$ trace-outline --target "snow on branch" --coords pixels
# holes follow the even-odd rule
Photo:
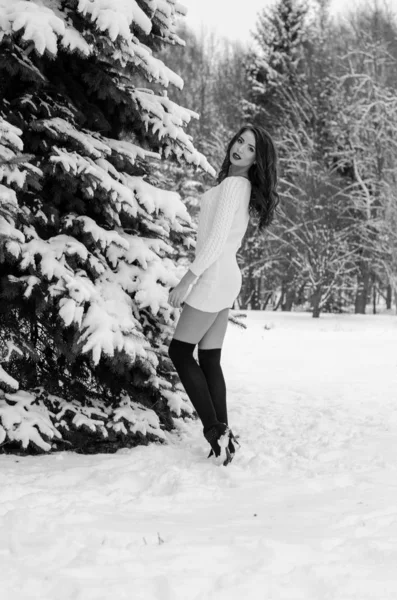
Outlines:
[[[24,188],[26,177],[26,168],[28,165],[31,169],[35,169],[28,161],[32,155],[20,155],[23,150],[22,131],[18,128],[12,125],[0,116],[0,181],[5,180],[8,185],[14,184],[20,188]],[[16,204],[16,198],[9,196],[6,202]],[[3,195],[5,193],[3,188]]]
[[[55,56],[58,48],[58,38],[61,39],[62,46],[72,51],[77,50],[85,56],[90,56],[92,50],[80,33],[66,22],[65,15],[61,12],[59,0],[45,0],[40,4],[23,0],[1,0],[0,7],[0,42],[5,35],[11,35],[16,32],[23,30],[22,39],[27,42],[33,42],[36,52],[42,56],[46,51]]]
[[[74,432],[81,430],[97,434],[97,441],[109,439],[109,431],[126,436],[139,433],[143,436],[151,435],[158,440],[166,439],[159,418],[153,410],[137,403],[124,393],[115,406],[110,406],[93,399],[87,401],[85,405],[73,400],[69,400],[47,393],[41,388],[34,388],[33,390],[4,393],[0,396],[0,445],[17,441],[24,450],[32,446],[43,453],[67,446]],[[190,408],[186,402],[185,412]]]
[[[69,122],[59,117],[49,119],[41,119],[36,121],[32,124],[32,128],[37,131],[45,131],[51,137],[56,140],[66,140],[71,141],[78,147],[80,151],[84,151],[87,155],[95,159],[107,155],[111,155],[111,149],[108,145],[104,143],[90,132],[82,129],[78,130]]]
[[[139,320],[134,317],[132,307],[133,301],[125,290],[131,288],[130,280],[134,277],[132,266],[126,273],[122,266],[114,273],[104,264],[98,262],[102,267],[102,272],[94,283],[82,270],[89,255],[87,247],[70,236],[60,235],[48,240],[32,239],[22,247],[23,258],[19,268],[36,270],[52,284],[48,286],[48,294],[54,298],[59,297],[59,316],[65,327],[74,324],[80,328],[81,334],[79,338],[83,353],[91,353],[94,364],[98,364],[102,354],[113,356],[118,352],[127,355],[132,363],[138,356],[147,366],[148,370],[154,370],[157,364],[157,358],[148,353],[148,344],[142,332]],[[68,256],[78,257],[81,267],[78,272],[74,272],[66,260]],[[163,267],[163,278],[170,277],[167,268]],[[158,306],[156,295],[151,300],[154,306]],[[166,295],[164,290],[164,304],[166,304]],[[129,247],[128,239],[124,244]],[[31,292],[34,284],[29,286]]]
[[[112,246],[107,253],[107,258],[114,266],[113,270],[108,269],[107,273],[101,277],[101,281],[107,280],[113,289],[120,288],[133,298],[134,305],[143,308],[149,308],[153,314],[157,314],[160,310],[167,312],[169,308],[168,299],[168,288],[178,284],[178,268],[171,259],[165,256],[165,252],[172,253],[172,249],[165,241],[153,238],[146,238],[125,233],[123,236],[129,245],[128,251]],[[128,303],[128,311],[131,309]]]
[[[192,110],[181,107],[172,101],[166,96],[155,95],[149,91],[135,88],[131,90],[130,94],[143,112],[142,119],[148,129],[150,125],[154,134],[156,132],[160,140],[166,138],[168,145],[165,150],[166,157],[172,152],[179,158],[183,158],[187,163],[199,166],[204,170],[215,176],[215,170],[208,162],[204,155],[197,151],[192,144],[191,137],[181,128],[191,121],[191,117],[199,118],[198,114]]]
[[[36,238],[23,245],[20,269],[30,268],[40,274],[41,278],[27,284],[25,295],[29,295],[34,287],[44,276],[49,283],[48,292],[50,297],[59,298],[59,316],[66,328],[73,324],[79,327],[81,332],[79,339],[83,353],[91,353],[93,362],[97,365],[103,353],[112,357],[118,352],[126,355],[132,364],[137,357],[144,361],[149,371],[154,371],[158,361],[153,355],[141,330],[141,322],[133,316],[133,302],[143,307],[150,307],[154,314],[168,307],[168,295],[166,286],[176,285],[177,279],[172,261],[160,257],[157,252],[161,250],[168,250],[166,243],[160,240],[144,239],[122,234],[123,240],[118,239],[118,251],[114,245],[109,250],[109,258],[115,262],[114,271],[96,259],[103,270],[93,283],[83,270],[90,255],[86,247],[71,236],[59,235],[46,241]],[[79,271],[74,272],[68,264],[67,257],[76,257],[80,264]],[[128,263],[136,261],[147,266],[146,270]],[[98,229],[90,230],[99,235]]]
[[[16,192],[10,187],[11,183],[20,188],[24,188],[26,177],[26,172],[19,167],[24,164],[25,158],[19,161],[21,157],[20,152],[23,151],[23,144],[21,139],[22,131],[1,117],[0,118],[0,182],[4,180],[7,185],[0,184],[0,253],[3,249],[16,258],[20,255],[20,244],[24,242],[25,238],[22,232],[17,229],[15,225],[15,218],[19,209]]]
[[[184,15],[186,11],[185,7],[177,3],[173,0],[156,0],[156,9],[153,18],[160,28],[163,38],[170,43],[180,43],[180,38],[176,35],[175,19],[177,15]]]
[[[61,435],[52,423],[47,414],[43,414],[42,408],[34,404],[36,399],[34,394],[22,390],[12,394],[5,394],[4,399],[0,398],[0,443],[3,443],[6,438],[10,441],[18,441],[25,450],[31,442],[42,450],[47,451],[51,450],[51,444],[47,441],[55,437],[61,438]]]
[[[126,252],[119,248],[113,248],[109,249],[108,256],[110,261],[114,266],[119,262],[121,257],[130,265],[137,262],[143,269],[146,269],[150,263],[158,259],[161,254],[165,254],[167,252],[173,252],[172,247],[163,240],[154,238],[146,238],[142,236],[136,236],[124,234],[125,240],[128,246],[128,250]]]
[[[133,65],[140,68],[148,80],[157,82],[167,88],[170,83],[179,89],[183,89],[183,81],[181,77],[164,64],[161,60],[154,57],[150,48],[137,40],[135,41],[133,37],[131,40],[123,40],[120,45],[121,50],[115,50],[113,57],[119,59],[124,67],[128,66],[129,61]]]
[[[165,439],[164,433],[160,428],[160,422],[156,413],[152,410],[143,406],[138,406],[136,402],[132,402],[130,396],[124,395],[119,405],[114,411],[112,420],[110,427],[116,431],[122,431],[125,435],[129,431],[133,433],[139,432],[143,435],[152,434],[160,438]]]
[[[161,158],[160,154],[152,151],[146,150],[130,142],[123,140],[116,140],[108,138],[102,137],[107,146],[111,148],[113,152],[122,156],[126,159],[133,165],[137,157],[142,159],[151,158]]]
[[[147,218],[148,213],[156,215],[161,212],[168,223],[166,233],[172,229],[179,230],[178,219],[190,224],[191,220],[187,210],[177,193],[159,189],[140,178],[117,172],[109,163],[103,159],[95,161],[87,157],[83,157],[74,152],[68,152],[53,146],[53,155],[48,160],[63,169],[69,175],[82,178],[82,189],[87,198],[94,198],[96,192],[101,192],[104,199],[103,207],[115,224],[120,225],[120,211],[131,217]],[[107,140],[111,148],[128,154],[132,158],[135,152],[143,152],[147,156],[147,152],[129,143]]]
[[[19,383],[5,371],[1,365],[0,366],[0,390],[2,386],[6,388],[5,389],[11,388],[13,390],[18,390],[19,386]],[[1,439],[0,442],[1,444]]]
[[[0,260],[2,259],[3,249],[16,258],[20,255],[20,248],[19,244],[25,241],[24,235],[15,227],[15,218],[19,208],[16,193],[14,190],[0,183]],[[24,149],[19,136],[22,132],[5,121],[0,118],[0,157],[9,156],[11,159],[16,156],[14,150],[6,146],[11,145],[15,149]],[[22,187],[25,180],[25,174],[16,166],[10,167],[7,163],[0,166],[0,182],[5,178],[8,185],[12,182]]]
[[[50,296],[57,296],[66,290],[73,291],[73,295],[79,302],[88,301],[94,290],[94,285],[84,273],[76,274],[68,264],[67,257],[71,257],[82,265],[88,264],[98,273],[104,272],[105,266],[97,258],[91,255],[83,244],[71,236],[63,234],[44,240],[37,236],[24,244],[21,249],[21,256],[20,269],[25,270],[30,269],[40,275],[40,280],[44,279],[48,282],[55,280],[54,286],[49,288]]]
[[[150,348],[142,331],[142,327],[139,321],[134,317],[132,307],[133,301],[130,296],[126,293],[117,280],[117,275],[108,270],[96,283],[95,294],[91,297],[90,302],[81,323],[81,334],[78,341],[83,344],[82,353],[91,353],[94,364],[98,364],[103,354],[112,358],[116,353],[125,354],[131,364],[138,358],[142,360],[150,371],[155,371],[158,361],[156,357],[148,352]],[[74,312],[74,306],[68,307]],[[62,317],[66,317],[65,310]]]
[[[76,229],[88,235],[102,251],[107,250],[112,246],[126,250],[128,250],[128,244],[116,230],[107,230],[100,226],[91,218],[87,216],[79,216],[74,214],[70,214],[65,219],[64,224],[66,230],[71,229]]]
[[[162,394],[167,401],[167,403],[171,411],[176,414],[177,417],[181,416],[183,412],[187,412],[189,414],[193,414],[193,408],[190,402],[187,402],[184,398],[184,391],[179,391],[175,392],[171,390],[166,389],[162,389]]]
[[[25,240],[24,236],[15,226],[13,219],[8,220],[0,214],[0,251],[4,245],[4,249],[17,259],[20,255],[21,251],[21,245]],[[3,186],[0,185],[0,204],[2,201],[2,190]],[[4,212],[4,208],[0,207],[0,212]]]
[[[142,2],[146,4],[153,14],[156,10],[159,10],[165,15],[172,17],[176,14],[182,15],[183,16],[187,14],[187,8],[176,0],[142,0]]]
[[[52,155],[49,159],[51,163],[63,169],[65,173],[73,177],[80,176],[82,184],[82,190],[86,198],[94,199],[97,192],[102,192],[107,201],[103,205],[104,210],[113,222],[120,225],[120,218],[119,211],[122,210],[127,214],[135,218],[138,213],[142,212],[132,190],[119,181],[103,168],[103,158],[100,164],[96,164],[92,159],[81,156],[75,152],[69,152],[54,146]],[[120,180],[123,175],[119,175]]]
[[[23,31],[22,39],[27,43],[31,42],[37,53],[41,55],[47,52],[56,57],[59,45],[70,52],[76,51],[87,57],[93,54],[94,48],[73,25],[66,12],[64,4],[61,0],[41,0],[37,3],[26,0],[0,0],[0,41],[5,37]],[[87,18],[113,42],[117,39],[131,42],[133,38],[131,27],[136,26],[148,36],[152,31],[152,20],[138,4],[135,0],[79,0],[76,9],[82,16]],[[152,17],[159,26],[164,41],[184,45],[184,41],[179,38],[175,32],[175,20],[178,15],[187,13],[183,6],[171,0],[147,0],[147,5]],[[157,63],[146,54],[145,60],[155,79],[167,85],[166,81],[170,81],[180,87],[181,79],[169,69]],[[157,77],[153,75],[157,70]]]
[[[198,119],[199,115],[194,111],[180,106],[173,102],[166,96],[155,95],[152,90],[133,88],[130,93],[131,97],[138,103],[144,111],[149,112],[161,119],[166,114],[171,115],[173,124],[182,127],[189,123],[192,117]]]
[[[160,211],[169,221],[171,225],[176,224],[177,218],[190,224],[191,218],[184,203],[180,200],[180,196],[177,192],[160,189],[148,183],[139,177],[124,175],[124,180],[129,189],[133,191],[135,197],[138,201],[146,210],[150,214],[154,213],[156,216]]]
[[[135,24],[147,35],[151,32],[152,26],[151,20],[139,6],[135,0],[130,0],[127,2],[124,0],[79,0],[77,10],[85,16],[89,15],[91,19],[101,31],[107,31],[110,39],[114,41],[119,36],[127,39],[131,36],[130,29],[131,24]]]
[[[18,206],[16,194],[12,189],[1,184],[0,185],[0,215],[4,215],[4,218],[8,217],[9,223],[12,223],[12,217],[16,210]],[[1,172],[0,177],[1,179]]]
[[[168,43],[177,44],[184,46],[185,42],[178,37],[175,31],[175,21],[178,16],[185,16],[187,12],[186,7],[175,0],[142,0],[149,10],[152,19],[160,30],[162,39]]]
[[[58,141],[67,141],[89,156],[85,157],[53,146],[54,155],[49,159],[53,164],[61,164],[65,172],[77,174],[84,173],[91,176],[92,180],[91,185],[94,191],[97,185],[102,185],[108,192],[112,190],[124,202],[129,203],[134,217],[137,213],[137,207],[131,194],[130,185],[137,192],[145,188],[156,201],[156,209],[161,208],[164,213],[169,212],[174,220],[176,212],[181,217],[187,221],[187,212],[183,209],[184,205],[178,199],[178,195],[158,190],[141,179],[126,176],[128,187],[123,184],[123,176],[107,166],[105,161],[97,161],[103,157],[119,154],[133,165],[138,155],[141,159],[161,157],[158,153],[145,150],[129,142],[116,140],[95,135],[83,130],[79,131],[70,123],[61,118],[37,120],[32,126],[36,130],[46,132],[51,137]],[[182,125],[189,121],[191,115],[196,116],[194,112],[179,107],[167,98],[135,90],[148,110],[157,111],[157,116],[169,119],[169,126],[162,129],[161,137],[173,134],[184,146],[184,158],[188,157],[190,162],[207,166],[207,170],[211,169],[204,156],[195,150],[188,135],[181,129]],[[142,193],[141,198],[148,198],[147,194]],[[117,175],[120,181],[114,180]],[[152,127],[157,127],[155,122]],[[157,98],[163,102],[157,102]]]
[[[174,0],[168,0],[169,3],[174,5],[175,9],[175,11],[178,15],[185,16],[187,15],[188,10],[185,6]]]
[[[14,126],[0,116],[0,144],[6,146],[13,148],[22,152],[23,148],[23,143],[20,137],[22,134],[22,130]]]

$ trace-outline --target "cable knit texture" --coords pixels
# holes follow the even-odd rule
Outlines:
[[[242,280],[241,273],[236,258],[236,254],[241,244],[249,222],[249,203],[251,191],[251,184],[248,179],[238,176],[232,176],[226,178],[218,185],[208,190],[201,197],[195,257],[189,268],[198,277],[184,299],[186,303],[200,310],[211,312],[217,312],[227,307],[232,307],[234,301],[240,292]]]
[[[202,200],[199,221],[195,258],[189,269],[198,277],[219,257],[226,243],[234,218],[236,212],[243,197],[250,194],[250,182],[246,179],[242,177],[227,177],[217,186],[208,191],[212,192],[211,202],[204,203]]]

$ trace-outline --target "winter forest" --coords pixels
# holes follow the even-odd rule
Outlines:
[[[192,26],[184,0],[0,0],[0,600],[301,600],[395,600],[397,547],[397,1],[347,0],[341,13],[332,10],[335,0],[263,0],[248,39],[220,35],[214,26],[216,9],[247,11],[254,1],[213,0],[202,28]],[[211,194],[228,208],[237,199],[248,227],[235,258],[243,278],[239,295],[221,316],[228,333],[207,348],[179,339],[175,344],[184,359],[177,364],[168,348],[183,311],[169,300],[195,257],[200,211]],[[214,192],[230,139],[247,123],[268,130],[278,151],[278,202],[273,222],[263,230],[255,213],[248,222],[248,183],[229,169],[227,185],[244,184],[239,196]],[[206,431],[199,407],[216,414]],[[268,168],[275,161],[263,150]],[[205,222],[215,230],[216,217]]]
[[[46,452],[56,448],[95,452],[163,440],[177,417],[192,415],[192,408],[165,352],[178,312],[167,303],[169,289],[177,283],[193,253],[199,194],[213,184],[228,141],[242,122],[263,123],[276,140],[280,164],[280,204],[274,224],[261,236],[252,220],[238,255],[244,283],[235,310],[306,311],[317,317],[324,313],[395,311],[397,296],[397,206],[395,190],[397,175],[397,22],[383,6],[352,12],[344,22],[329,18],[326,1],[310,4],[297,0],[281,0],[259,13],[250,45],[219,38],[208,29],[197,33],[184,24],[185,7],[174,0],[133,0],[129,2],[97,0],[0,1],[0,443],[2,451]],[[245,327],[236,314],[233,323]]]

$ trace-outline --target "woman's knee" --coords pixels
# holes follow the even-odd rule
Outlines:
[[[170,343],[168,349],[168,355],[174,365],[178,365],[179,361],[184,361],[193,355],[194,349],[197,344],[186,342],[173,338]]]

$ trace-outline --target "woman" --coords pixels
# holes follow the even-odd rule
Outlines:
[[[228,313],[240,291],[242,279],[236,255],[248,226],[250,213],[259,216],[258,230],[262,230],[271,223],[279,199],[277,191],[277,154],[273,141],[268,132],[259,126],[245,125],[229,142],[225,158],[218,176],[218,184],[202,195],[198,225],[195,257],[187,272],[175,288],[170,291],[169,304],[174,307],[184,305],[168,352],[183,385],[203,424],[203,432],[212,449],[210,455],[214,454],[225,465],[231,461],[235,453],[235,438],[228,426],[225,383],[220,363],[221,350],[228,322]],[[198,364],[192,355],[198,343]]]

